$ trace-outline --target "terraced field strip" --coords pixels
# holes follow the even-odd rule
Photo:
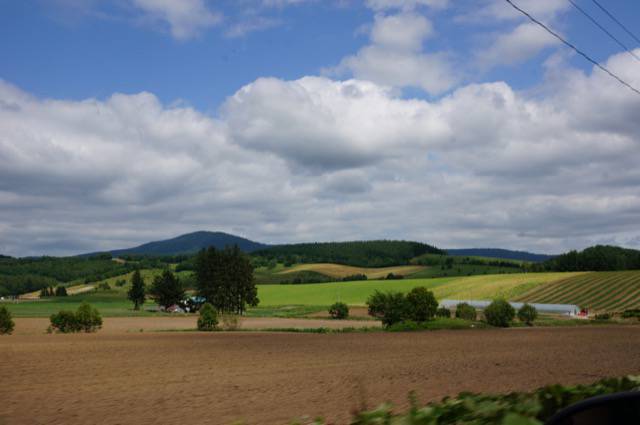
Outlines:
[[[528,301],[547,302],[547,300],[552,300],[557,299],[565,294],[583,286],[587,287],[593,282],[598,280],[597,276],[592,276],[590,272],[577,277],[573,276],[565,279],[560,280],[554,283],[540,287],[537,291],[534,291],[533,295],[528,297],[525,295],[521,301]]]
[[[517,299],[519,301],[550,303],[570,303],[600,311],[619,311],[640,305],[640,271],[620,271],[618,272],[591,272],[584,275],[561,280],[528,292]]]
[[[296,305],[328,305],[336,301],[342,301],[351,305],[364,305],[368,297],[375,291],[394,291],[407,292],[418,286],[423,286],[433,291],[437,299],[451,298],[456,299],[474,299],[489,300],[499,297],[512,299],[538,286],[557,281],[570,276],[579,276],[581,273],[523,273],[519,274],[506,274],[424,279],[376,280],[314,284],[282,285],[258,285],[258,295],[261,306]]]
[[[304,271],[312,271],[329,276],[333,278],[341,279],[345,277],[360,274],[364,274],[370,279],[380,279],[386,277],[389,273],[406,276],[426,269],[426,266],[415,265],[399,266],[376,268],[358,267],[329,263],[312,263],[308,264],[300,264],[277,273],[283,275]]]

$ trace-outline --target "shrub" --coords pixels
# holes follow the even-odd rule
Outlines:
[[[80,331],[88,332],[94,332],[102,327],[102,319],[98,310],[87,303],[83,302],[79,307],[75,315],[78,326]]]
[[[451,316],[451,310],[443,306],[443,307],[438,308],[436,311],[436,317],[443,318],[450,318]]]
[[[74,313],[70,311],[61,311],[56,314],[52,314],[50,317],[51,326],[52,330],[62,333],[66,333],[79,332],[79,326]]]
[[[640,308],[635,308],[637,309],[628,309],[623,312],[621,316],[623,317],[621,318],[631,318],[635,317],[639,319],[640,321]]]
[[[61,333],[70,333],[83,331],[88,333],[96,331],[102,327],[102,320],[98,310],[86,303],[82,303],[76,312],[66,311],[60,311],[59,313],[50,315],[51,329]]]
[[[217,312],[210,303],[206,303],[200,308],[199,317],[197,323],[198,330],[203,331],[214,331],[218,324]]]
[[[68,294],[66,288],[63,286],[57,286],[55,290],[55,296],[58,297],[68,296]]]
[[[525,304],[521,306],[517,313],[518,319],[522,322],[526,323],[528,325],[532,325],[537,318],[538,314],[537,309],[533,306],[529,304],[525,303]]]
[[[472,306],[467,303],[460,303],[456,306],[455,317],[466,320],[475,321],[477,316],[476,309]]]
[[[116,281],[115,284],[118,287],[122,287],[126,285],[126,281],[124,279],[120,279]]]
[[[379,318],[385,326],[389,326],[395,323],[402,321],[407,318],[407,302],[404,294],[397,292],[393,292],[383,293],[379,291],[375,291],[367,300],[368,310],[369,315]]]
[[[434,318],[438,305],[438,303],[433,293],[424,287],[416,287],[409,292],[406,297],[407,311],[409,319],[416,322],[423,322]]]
[[[330,315],[332,319],[346,319],[349,315],[349,309],[347,305],[345,303],[341,302],[336,302],[330,307],[329,312]]]
[[[15,324],[8,309],[4,306],[0,306],[0,335],[5,334],[10,334],[14,331]]]
[[[221,315],[223,329],[227,331],[234,331],[240,329],[240,323],[239,316],[234,314],[230,314],[226,313]]]
[[[404,276],[402,275],[395,274],[391,272],[386,276],[387,281],[388,280],[399,280],[404,279]]]
[[[99,290],[107,291],[111,290],[111,287],[108,282],[102,282],[98,284],[96,289]]]
[[[342,278],[342,281],[363,281],[368,279],[366,275],[364,274],[355,274],[347,276],[346,276]]]
[[[492,302],[484,311],[485,318],[488,324],[498,327],[508,327],[510,322],[515,318],[515,310],[505,299],[497,299]]]
[[[607,321],[611,319],[611,314],[607,313],[600,313],[595,315],[595,320],[600,321]]]

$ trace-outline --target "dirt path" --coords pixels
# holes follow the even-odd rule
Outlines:
[[[197,326],[197,316],[177,316],[104,318],[100,334],[115,334],[149,332],[168,330],[195,330]],[[340,329],[351,327],[357,328],[368,327],[380,327],[380,321],[313,319],[262,318],[241,318],[241,329],[255,329],[320,328]],[[44,333],[50,323],[48,318],[18,318],[14,320],[16,324],[15,335],[39,335]]]
[[[582,328],[547,328],[409,333],[314,334],[264,333],[106,333],[90,335],[17,335],[0,338],[0,424],[121,424],[194,423],[229,424],[240,419],[249,424],[285,424],[304,415],[323,416],[328,420],[344,424],[350,417],[350,411],[364,405],[371,408],[386,399],[405,407],[408,392],[414,389],[421,403],[465,390],[497,392],[532,389],[548,383],[587,383],[602,377],[640,373],[640,329],[636,327],[586,327]]]

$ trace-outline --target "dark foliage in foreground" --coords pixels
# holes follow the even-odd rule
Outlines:
[[[352,425],[376,425],[380,424],[393,425],[442,425],[446,424],[469,425],[498,424],[521,425],[541,425],[560,410],[578,402],[595,396],[627,391],[640,390],[640,377],[631,377],[605,379],[589,385],[566,386],[550,385],[529,393],[513,393],[501,395],[489,395],[464,393],[452,398],[445,398],[440,402],[432,403],[420,408],[413,397],[411,399],[412,405],[408,413],[402,414],[394,413],[391,405],[385,404],[374,410],[356,413],[352,421]]]

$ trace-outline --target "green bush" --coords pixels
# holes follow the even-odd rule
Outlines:
[[[197,329],[201,331],[211,331],[215,330],[218,324],[217,312],[210,303],[206,303],[200,308],[199,317],[197,323]]]
[[[330,307],[329,312],[330,315],[332,319],[344,319],[348,318],[349,314],[349,310],[348,305],[342,302],[336,302]]]
[[[416,322],[422,322],[433,319],[436,313],[438,303],[433,293],[424,287],[414,287],[406,296],[407,310],[409,319]]]
[[[537,309],[533,306],[529,304],[525,303],[525,304],[521,306],[517,313],[518,319],[522,322],[528,325],[532,325],[535,320],[537,319],[538,315]]]
[[[52,330],[62,333],[68,333],[79,332],[80,329],[77,321],[75,313],[71,311],[64,311],[64,310],[50,316],[50,321]]]
[[[63,286],[57,286],[55,290],[55,296],[58,297],[68,296],[68,294],[66,288]]]
[[[495,299],[484,311],[484,315],[488,324],[498,327],[508,327],[510,322],[514,319],[516,313],[514,308],[504,299]]]
[[[455,317],[458,318],[471,321],[475,321],[476,319],[477,313],[475,308],[467,303],[462,302],[464,303],[460,303],[456,306]]]
[[[83,302],[79,307],[75,315],[80,330],[88,333],[96,331],[102,327],[102,319],[98,310],[87,303]]]
[[[600,321],[607,321],[611,319],[611,314],[609,313],[600,313],[595,315],[595,320]]]
[[[381,320],[384,326],[388,327],[389,326],[402,321],[408,317],[407,310],[407,302],[403,293],[397,292],[390,292],[384,293],[376,290],[367,300],[368,310],[369,315],[373,316]]]
[[[14,321],[13,321],[10,313],[6,306],[0,306],[0,335],[5,334],[9,334],[9,335],[13,332],[15,325]]]
[[[62,333],[71,333],[84,331],[88,333],[96,331],[102,327],[102,319],[97,309],[94,308],[88,304],[83,302],[75,313],[70,311],[61,311],[58,313],[50,316],[51,330]]]
[[[397,415],[390,404],[385,404],[374,410],[356,413],[351,423],[357,425],[401,424],[406,425],[441,424],[474,425],[482,424],[525,425],[543,425],[549,418],[560,410],[580,401],[599,395],[611,394],[619,392],[640,390],[640,377],[631,377],[605,379],[589,385],[566,386],[552,385],[527,393],[512,393],[504,395],[489,395],[465,393],[420,407],[416,403],[414,398],[411,399],[412,404],[408,413]]]
[[[436,317],[441,318],[450,318],[451,316],[451,310],[443,306],[443,307],[438,308],[436,311]]]
[[[623,312],[621,316],[623,317],[621,318],[631,318],[635,317],[639,319],[640,321],[640,308],[636,308],[634,309],[628,309]]]

